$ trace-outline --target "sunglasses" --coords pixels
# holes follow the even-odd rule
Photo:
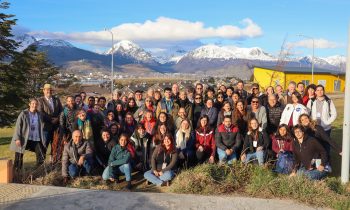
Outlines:
[[[202,99],[200,98],[194,98],[197,99]]]
[[[257,90],[259,88],[252,88],[252,90]]]
[[[253,101],[250,103],[258,103],[258,101]]]

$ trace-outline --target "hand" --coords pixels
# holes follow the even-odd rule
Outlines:
[[[143,111],[140,111],[139,114],[139,116],[142,116],[143,115]]]
[[[246,154],[242,154],[241,157],[241,161],[245,161],[246,159]]]
[[[214,156],[210,156],[209,161],[209,163],[213,164],[215,160]]]
[[[279,151],[283,153],[285,151],[283,149],[279,149],[281,150]]]
[[[226,149],[225,151],[226,155],[231,155],[231,150],[230,149]]]
[[[81,166],[83,165],[85,159],[84,156],[81,156],[78,161],[78,165]]]
[[[203,152],[204,149],[203,146],[199,146],[198,149],[199,152]]]
[[[153,172],[155,176],[159,176],[159,175],[158,171],[154,170]]]
[[[59,118],[55,117],[51,119],[51,123],[53,124],[57,124],[58,123],[58,119]]]
[[[324,166],[320,165],[319,165],[317,169],[317,170],[321,172],[324,171]]]
[[[261,147],[260,145],[258,148],[257,146],[257,151],[262,151],[263,149],[262,145]]]
[[[288,176],[292,177],[296,176],[296,172],[293,172]]]
[[[341,157],[343,153],[341,152],[339,154]]]
[[[163,172],[161,170],[158,174],[160,175],[158,176],[162,176],[163,174]]]
[[[20,140],[16,140],[15,143],[17,147],[22,147],[21,142]]]
[[[185,157],[182,151],[181,153],[180,151],[179,156],[180,159],[185,159]]]
[[[68,177],[64,177],[63,182],[64,185],[67,185],[68,181]]]

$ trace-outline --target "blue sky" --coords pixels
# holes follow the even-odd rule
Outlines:
[[[292,52],[298,55],[304,55],[311,54],[311,40],[296,36],[296,34],[304,34],[316,39],[315,55],[324,57],[337,54],[346,55],[347,34],[349,22],[349,15],[350,1],[344,0],[282,0],[276,1],[248,0],[207,0],[180,0],[176,1],[162,0],[129,0],[125,1],[111,0],[62,0],[58,1],[46,0],[18,0],[10,1],[11,5],[8,12],[16,15],[19,27],[24,29],[40,38],[61,38],[71,42],[78,46],[91,50],[106,49],[108,45],[110,37],[109,33],[103,32],[104,28],[112,28],[117,38],[129,39],[147,48],[164,48],[174,45],[186,45],[195,47],[201,43],[215,43],[223,45],[236,45],[240,47],[253,47],[257,46],[272,54],[277,54],[284,39],[288,42]],[[176,37],[172,32],[177,30]],[[195,22],[203,24],[198,26]],[[194,30],[195,25],[199,28]]]

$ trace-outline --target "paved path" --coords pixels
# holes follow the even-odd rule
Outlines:
[[[286,200],[281,200],[261,199],[241,197],[229,197],[186,195],[163,193],[124,192],[111,191],[87,190],[59,187],[26,185],[14,184],[0,185],[0,209],[22,210],[53,209],[51,210],[74,209],[90,209],[99,210],[112,209],[125,210],[148,209],[152,210],[171,209],[179,209],[183,210],[188,209],[194,210],[198,209],[223,210],[229,209],[230,210],[262,210],[267,209],[271,210],[275,209],[292,210],[307,210],[316,209],[304,205],[298,204],[292,201]]]

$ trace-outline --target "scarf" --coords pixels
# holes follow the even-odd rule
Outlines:
[[[182,150],[185,149],[186,149],[186,144],[190,137],[191,129],[189,129],[191,128],[184,130],[181,128],[180,128],[177,133],[176,136],[176,147]]]

